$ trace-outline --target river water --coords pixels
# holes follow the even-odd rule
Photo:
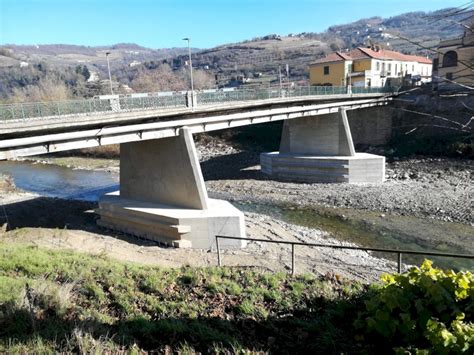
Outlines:
[[[402,216],[366,211],[337,208],[311,208],[303,209],[290,206],[276,206],[247,202],[239,202],[234,204],[243,211],[266,214],[290,223],[316,229],[329,231],[332,237],[369,247],[396,248],[414,250],[428,250],[455,253],[473,253],[473,227],[463,224],[409,216]],[[0,174],[11,175],[17,187],[23,190],[35,193],[43,196],[91,201],[97,201],[102,194],[117,190],[119,186],[119,175],[103,171],[93,171],[67,168],[53,165],[37,164],[25,162],[0,162]],[[440,266],[448,267],[474,269],[474,261],[469,261],[457,259],[435,259]],[[405,261],[419,264],[421,259],[416,257],[407,257]]]
[[[118,190],[119,182],[118,176],[104,171],[94,171],[74,169],[52,165],[21,162],[4,161],[0,163],[0,174],[8,175],[12,177],[16,186],[22,190],[35,193],[42,196],[91,201],[97,201],[102,194],[113,191]]]

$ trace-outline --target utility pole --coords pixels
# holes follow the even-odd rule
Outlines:
[[[281,66],[280,64],[278,68],[279,72],[279,77],[280,93],[280,98],[282,95],[282,77],[281,70]]]
[[[352,68],[353,64],[351,64],[349,65],[348,76],[348,85],[347,92],[348,94],[352,94]]]
[[[111,95],[113,95],[112,81],[111,76],[111,72],[110,68],[109,57],[108,57],[110,53],[111,52],[105,52],[106,56],[108,71],[110,87]]]
[[[187,41],[188,47],[189,62],[190,72],[191,90],[191,91],[192,96],[194,91],[193,76],[192,60],[191,53],[190,42],[190,38],[183,38],[184,41]]]

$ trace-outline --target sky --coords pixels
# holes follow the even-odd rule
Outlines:
[[[443,8],[464,5],[468,0],[254,0],[79,0],[0,0],[0,44],[72,44],[93,46],[120,43],[134,43],[151,48],[168,48],[185,46],[182,38],[189,37],[193,48],[209,48],[220,44],[236,42],[272,33],[283,35],[291,33],[312,32],[320,32],[332,25],[348,23],[363,18],[375,16],[388,17],[411,11],[431,11]]]

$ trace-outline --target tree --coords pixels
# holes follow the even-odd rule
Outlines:
[[[193,70],[193,79],[194,89],[197,90],[207,89],[215,87],[215,79],[213,75],[204,70]],[[189,70],[185,70],[181,72],[183,79],[187,83],[190,83],[190,74]],[[188,85],[189,88],[189,84]]]
[[[16,88],[13,90],[13,94],[10,101],[15,102],[26,102],[55,101],[59,101],[66,100],[71,98],[71,92],[65,84],[64,82],[58,79],[49,78],[45,78],[40,81],[37,85],[29,85],[23,88]]]
[[[89,70],[87,66],[85,65],[84,65],[81,73],[84,77],[86,81],[90,78],[91,75]]]
[[[145,68],[140,68],[136,77],[131,83],[131,87],[138,92],[170,91],[184,90],[188,87],[184,77],[178,73],[173,72],[170,66],[166,64],[162,64],[152,71]]]

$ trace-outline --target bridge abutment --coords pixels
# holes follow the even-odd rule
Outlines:
[[[378,183],[384,181],[385,171],[385,157],[366,153],[356,153],[355,150],[345,109],[340,109],[338,113],[299,118],[298,120],[288,120],[284,122],[279,152],[261,153],[261,168],[263,173],[281,179],[295,181],[333,183],[341,182],[356,183]]]
[[[100,216],[98,225],[178,247],[209,248],[214,246],[216,234],[239,237],[245,237],[244,215],[227,201],[212,199],[208,197],[191,131],[187,128],[181,128],[178,136],[174,137],[121,144],[120,161],[120,192],[109,193],[100,199],[98,212]],[[228,240],[226,247],[244,247],[246,242]]]

